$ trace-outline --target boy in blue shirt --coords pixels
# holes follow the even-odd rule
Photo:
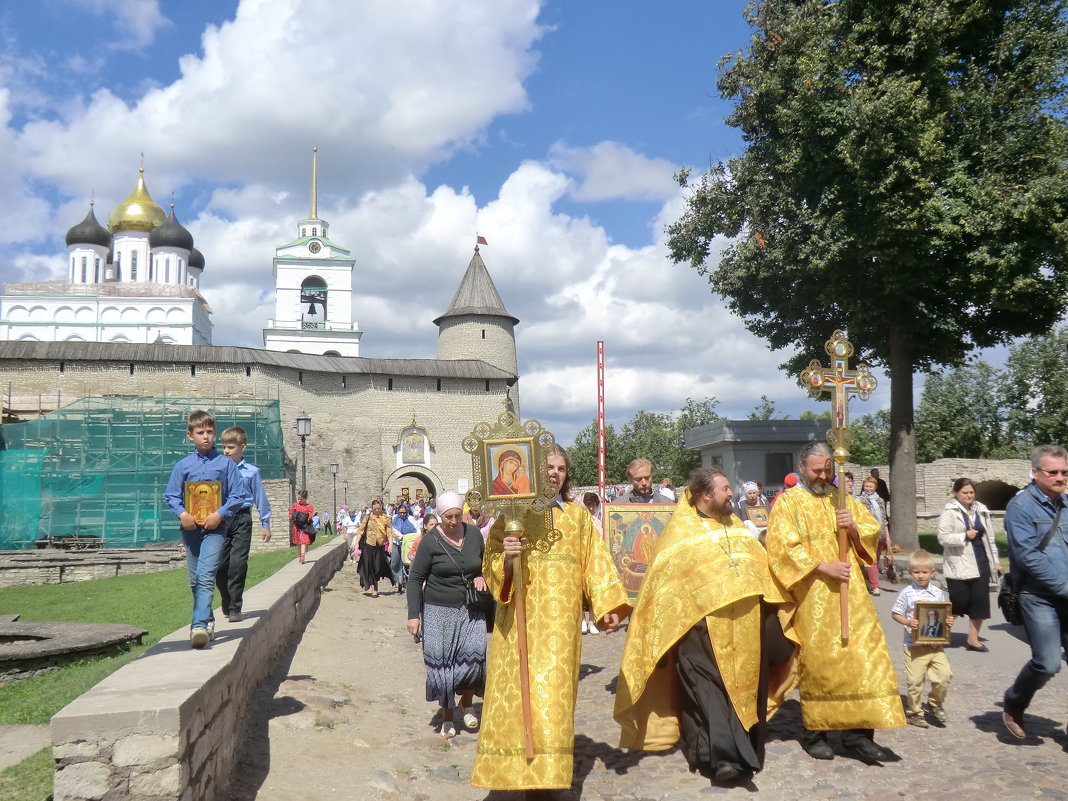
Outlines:
[[[181,526],[193,603],[190,642],[194,649],[203,648],[214,635],[214,621],[211,609],[215,586],[215,579],[227,524],[239,508],[251,504],[236,464],[214,449],[215,421],[209,412],[198,410],[190,415],[187,422],[187,436],[194,443],[195,451],[177,462],[172,471],[165,493],[165,499]],[[189,493],[192,509],[186,509],[187,487],[194,484]]]
[[[220,436],[223,446],[223,454],[237,465],[249,503],[237,511],[226,531],[216,582],[221,596],[222,613],[233,623],[243,620],[242,611],[243,595],[252,533],[251,504],[255,504],[260,520],[262,541],[270,541],[270,520],[272,511],[263,486],[259,468],[245,460],[243,455],[248,443],[247,434],[241,427],[235,426],[225,430]]]

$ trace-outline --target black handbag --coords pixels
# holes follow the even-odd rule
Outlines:
[[[897,570],[893,552],[888,548],[883,557],[885,566],[885,572],[888,583],[895,584],[901,583]]]
[[[1011,573],[1011,563],[1010,570],[1002,578],[997,600],[998,606],[1007,622],[1011,625],[1018,626],[1023,626],[1022,610],[1020,604],[1019,589]],[[1063,508],[1063,504],[1058,510],[1052,525],[1045,535],[1042,542],[1038,548],[1039,552],[1045,550],[1058,526],[1059,520]]]
[[[1019,593],[1015,586],[1010,573],[1006,573],[1002,578],[997,600],[997,604],[1005,619],[1010,625],[1019,626],[1023,625],[1022,614],[1019,599]]]

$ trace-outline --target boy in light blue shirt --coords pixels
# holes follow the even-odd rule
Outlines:
[[[237,511],[226,532],[216,580],[221,596],[222,613],[233,623],[243,620],[243,595],[252,536],[251,505],[255,505],[259,516],[263,543],[270,540],[270,521],[272,510],[264,489],[259,468],[245,460],[243,455],[248,443],[247,434],[241,427],[235,426],[224,431],[220,438],[223,444],[223,454],[237,465],[249,503]]]

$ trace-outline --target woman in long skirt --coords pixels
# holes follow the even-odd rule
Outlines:
[[[482,576],[483,540],[478,527],[462,522],[463,501],[457,493],[445,493],[437,499],[437,510],[442,522],[437,528],[424,534],[411,566],[407,588],[408,616],[407,629],[414,636],[422,634],[423,652],[427,675],[426,696],[428,701],[436,701],[442,708],[441,735],[447,739],[455,736],[454,709],[457,694],[464,726],[469,730],[476,730],[480,722],[473,708],[473,696],[484,692],[487,645],[485,612],[467,605],[467,585],[485,593],[486,584]]]
[[[392,520],[383,510],[382,500],[376,499],[372,502],[371,511],[361,524],[358,539],[358,547],[361,553],[357,569],[362,589],[371,593],[371,597],[378,597],[378,580],[387,579],[394,584],[387,549],[392,533]]]

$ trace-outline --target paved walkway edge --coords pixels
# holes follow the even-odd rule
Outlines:
[[[275,657],[297,631],[304,627],[316,610],[322,589],[345,562],[346,552],[344,536],[310,552],[307,564],[291,563],[244,594],[245,620],[232,625],[217,613],[217,637],[205,650],[190,650],[187,626],[173,633],[62,709],[51,719],[51,738],[55,764],[54,801],[94,799],[154,801],[168,799],[207,801],[222,792],[231,772],[236,743],[251,694],[269,671]]]

